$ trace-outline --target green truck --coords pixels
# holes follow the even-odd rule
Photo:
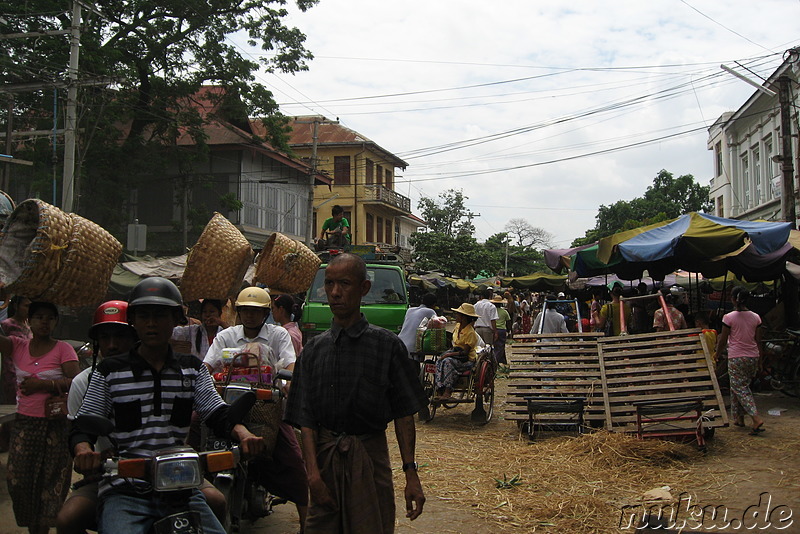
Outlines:
[[[395,261],[384,263],[370,263],[371,258],[367,257],[367,275],[371,283],[370,292],[362,298],[361,311],[371,324],[385,328],[395,333],[400,331],[409,305],[404,271]],[[300,325],[304,342],[330,328],[332,314],[324,287],[324,272],[327,264],[322,264],[318,270],[306,296]]]

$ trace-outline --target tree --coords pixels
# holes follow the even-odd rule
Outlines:
[[[413,233],[410,240],[415,252],[415,261],[419,269],[440,271],[456,277],[471,278],[483,270],[495,271],[500,267],[496,259],[473,237],[475,229],[471,220],[476,216],[466,208],[465,202],[468,198],[464,196],[462,191],[448,190],[439,195],[438,200],[422,196],[418,204],[422,216],[428,223],[428,232]]]
[[[465,201],[469,197],[464,197],[463,192],[451,189],[440,194],[438,202],[431,198],[423,196],[419,199],[418,207],[427,223],[429,231],[443,234],[450,237],[462,234],[471,235],[476,231],[472,221],[475,215],[465,207]]]
[[[159,0],[109,0],[99,4],[103,18],[85,9],[82,27],[79,80],[114,79],[113,85],[81,88],[79,128],[88,133],[79,139],[79,160],[87,163],[76,170],[76,177],[85,181],[86,201],[79,205],[80,210],[99,211],[98,223],[120,214],[119,206],[128,200],[127,183],[135,176],[154,174],[168,162],[177,163],[182,172],[201,167],[208,161],[201,126],[210,119],[186,104],[204,83],[226,88],[220,97],[227,116],[235,123],[246,123],[249,117],[262,117],[272,144],[287,151],[285,130],[288,120],[280,114],[270,91],[254,77],[259,68],[290,73],[306,69],[305,61],[313,57],[304,47],[305,36],[298,29],[285,26],[285,0],[182,0],[176,3]],[[70,52],[66,36],[51,36],[32,39],[9,39],[0,41],[0,75],[6,84],[63,82]],[[4,34],[65,29],[71,25],[61,0],[0,0],[0,11],[5,17]],[[52,89],[18,93],[15,103],[18,127],[52,128]],[[47,142],[28,146],[28,158],[38,162],[33,180],[45,183],[51,170]],[[256,60],[227,37],[237,32],[246,34],[251,46],[259,46],[268,54]],[[194,138],[197,149],[192,151],[176,146],[176,138],[185,132]],[[318,0],[295,0],[302,11],[316,4]],[[123,136],[118,125],[125,125]]]
[[[492,272],[503,272],[503,276],[521,276],[540,271],[548,270],[544,262],[544,257],[541,251],[531,247],[512,244],[507,245],[508,239],[508,233],[498,233],[488,238],[484,244],[485,249],[489,252],[494,263],[500,266],[499,270]],[[506,263],[507,259],[507,269],[505,269]]]
[[[479,244],[472,235],[462,234],[452,237],[436,232],[413,233],[410,240],[415,252],[414,258],[417,268],[424,271],[435,271],[459,278],[473,278],[480,272],[485,270],[495,272],[499,269],[497,258],[493,258],[483,245]]]
[[[574,240],[572,246],[587,244],[618,232],[674,218],[689,212],[711,212],[712,204],[709,198],[709,187],[696,184],[692,175],[681,175],[676,179],[671,172],[661,169],[642,197],[637,197],[629,201],[621,200],[607,206],[601,205],[598,210],[595,228],[586,231],[585,236]]]
[[[542,228],[535,227],[526,220],[521,218],[513,218],[506,224],[505,229],[516,241],[517,246],[523,248],[549,248],[553,240],[553,235]]]

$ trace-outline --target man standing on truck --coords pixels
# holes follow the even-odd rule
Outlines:
[[[325,288],[334,318],[330,329],[310,340],[297,362],[285,420],[300,428],[311,496],[305,533],[390,533],[394,531],[395,507],[392,473],[385,428],[393,420],[403,465],[402,470],[406,479],[405,496],[407,517],[413,520],[421,514],[425,500],[414,459],[416,437],[413,416],[425,403],[425,397],[413,365],[401,340],[390,331],[369,324],[361,312],[361,300],[371,289],[364,259],[346,252],[333,258],[325,271]]]
[[[350,244],[350,226],[349,222],[344,216],[344,209],[339,205],[332,206],[332,216],[326,219],[323,224],[319,239],[319,243],[323,243],[327,246],[346,246]]]

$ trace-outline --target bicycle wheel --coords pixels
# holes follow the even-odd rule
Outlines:
[[[426,399],[426,403],[419,412],[418,415],[419,420],[423,422],[429,422],[434,418],[437,406],[433,401],[434,396],[436,395],[435,380],[434,373],[428,372],[426,370],[426,366],[430,362],[426,361],[422,363],[420,371],[420,379]]]
[[[494,384],[494,370],[491,361],[483,361],[478,371],[478,376],[475,385],[475,407],[471,415],[472,422],[483,424],[487,424],[491,419],[493,414],[494,398],[495,391]]]

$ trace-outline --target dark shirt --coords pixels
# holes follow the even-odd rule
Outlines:
[[[425,399],[417,374],[416,364],[408,358],[406,348],[397,336],[387,330],[369,324],[362,314],[361,320],[346,330],[335,324],[327,331],[313,338],[305,345],[301,356],[296,362],[285,420],[296,427],[324,428],[334,432],[355,435],[383,432],[390,421],[414,414],[425,404]]]

